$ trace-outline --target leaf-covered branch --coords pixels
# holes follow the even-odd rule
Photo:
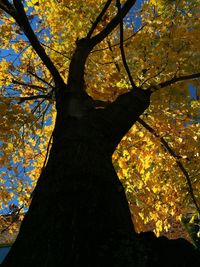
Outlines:
[[[152,127],[143,120],[140,117],[137,121],[146,129],[151,133],[157,138],[159,138],[160,141],[163,146],[168,152],[175,160],[177,165],[186,179],[186,180],[188,187],[189,193],[196,208],[199,214],[200,214],[200,207],[199,207],[195,197],[192,185],[190,178],[190,177],[187,171],[183,165],[180,160],[181,158],[180,156],[176,155],[176,154],[173,150],[164,139],[164,138],[159,135]]]

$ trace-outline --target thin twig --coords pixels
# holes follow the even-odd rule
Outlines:
[[[42,45],[55,52],[56,53],[60,54],[61,55],[69,60],[71,59],[71,58],[56,50],[52,48],[46,44],[45,44],[42,42],[40,42]]]
[[[36,95],[24,97],[20,97],[20,99],[19,104],[25,101],[30,100],[44,99],[48,100],[52,98],[51,97],[48,93],[48,95]]]
[[[110,44],[110,46],[104,48],[96,49],[92,51],[91,52],[91,53],[100,52],[111,48],[109,47],[113,47],[112,48],[120,45],[120,42],[119,42],[115,44]],[[147,25],[147,23],[143,25],[138,29],[138,30],[125,39],[124,38],[124,42],[122,43],[124,43],[131,39],[132,38],[139,32]]]
[[[118,72],[119,73],[121,74],[120,66],[119,65],[115,60],[114,54],[110,40],[107,41],[109,49],[111,53],[111,58],[112,56],[113,61]]]
[[[45,91],[48,90],[44,87],[37,85],[24,83],[20,81],[18,81],[14,79],[13,78],[12,83],[19,85],[20,85],[34,89],[39,91],[43,90],[41,91]],[[39,89],[41,90],[38,90]]]
[[[8,226],[1,230],[0,234],[2,234],[10,228],[14,223],[18,221],[20,213],[20,212],[24,207],[24,205],[23,205],[19,208],[18,208],[16,212],[10,214],[11,218],[11,222]]]
[[[55,87],[45,80],[37,75],[38,74],[31,72],[29,69],[28,73],[42,82],[48,85],[49,86],[53,89],[55,89]]]

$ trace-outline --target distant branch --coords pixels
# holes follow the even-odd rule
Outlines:
[[[116,3],[117,3],[118,13],[120,17],[120,48],[123,64],[128,76],[130,82],[133,89],[136,89],[137,87],[134,82],[131,75],[130,70],[127,63],[124,49],[123,44],[124,40],[123,25],[123,18],[121,12],[121,5],[120,0],[117,0]]]
[[[191,181],[188,173],[184,167],[180,160],[181,158],[180,156],[176,155],[176,153],[172,150],[168,144],[164,139],[164,138],[159,135],[153,128],[140,118],[137,121],[146,129],[156,137],[159,138],[160,141],[163,146],[175,160],[177,165],[181,171],[184,176],[185,176],[189,191],[190,195],[195,206],[199,214],[200,214],[200,208],[197,203],[194,193]]]

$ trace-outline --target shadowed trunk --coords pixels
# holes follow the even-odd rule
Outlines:
[[[80,104],[88,101],[68,95],[67,101],[58,112],[55,129],[53,135],[53,142],[47,166],[43,171],[34,191],[32,202],[23,222],[17,239],[1,267],[68,267],[78,267],[82,266],[93,267],[111,266],[116,267],[150,267],[169,266],[176,267],[180,266],[191,267],[199,266],[199,255],[189,243],[182,239],[171,241],[164,237],[157,239],[152,233],[136,234],[134,230],[128,205],[123,187],[116,174],[112,164],[112,153],[123,136],[137,119],[149,105],[149,94],[139,89],[122,95],[105,109],[87,109],[88,104]]]
[[[115,267],[115,256],[125,241],[130,239],[134,231],[130,213],[123,187],[116,174],[112,164],[112,154],[119,141],[140,115],[149,105],[149,97],[141,90],[120,96],[115,102],[105,109],[91,109],[84,113],[84,105],[74,112],[70,107],[80,103],[78,99],[68,96],[66,105],[58,113],[53,136],[53,142],[47,166],[43,171],[33,194],[33,198],[28,212],[23,222],[17,239],[3,265],[4,266],[27,267],[60,266],[103,266],[106,261]]]

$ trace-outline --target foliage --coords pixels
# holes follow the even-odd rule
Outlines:
[[[137,231],[144,231],[147,223],[152,223],[157,235],[170,227],[168,219],[172,215],[178,221],[188,210],[196,214],[196,208],[192,199],[187,177],[189,177],[196,200],[200,206],[199,157],[200,132],[199,121],[199,79],[192,79],[192,75],[199,72],[200,41],[199,0],[139,1],[130,11],[124,22],[124,47],[128,65],[136,85],[147,89],[151,87],[158,91],[152,96],[150,109],[141,118],[149,125],[150,129],[146,128],[139,122],[135,124],[123,139],[117,148],[113,156],[113,162],[117,172],[126,189],[135,225]],[[55,110],[53,81],[50,73],[27,40],[22,30],[12,17],[1,11],[0,16],[0,44],[1,48],[0,71],[0,144],[1,148],[0,161],[1,172],[0,183],[1,209],[18,200],[19,206],[28,207],[30,194],[40,173],[46,156],[46,152],[53,128],[56,114]],[[101,11],[106,1],[102,0],[82,0],[78,1],[68,0],[28,0],[23,2],[30,22],[40,42],[66,82],[67,80],[70,61],[76,45],[76,40],[85,37],[90,29],[92,23]],[[119,45],[119,26],[112,33],[93,49],[88,58],[85,71],[85,77],[87,93],[95,99],[106,101],[113,101],[119,95],[127,91],[130,84],[121,59]],[[108,10],[96,28],[94,34],[98,33],[103,29],[116,13],[115,1],[112,2]],[[172,82],[162,87],[164,83],[177,78],[177,82]],[[183,77],[179,82],[178,77]]]

